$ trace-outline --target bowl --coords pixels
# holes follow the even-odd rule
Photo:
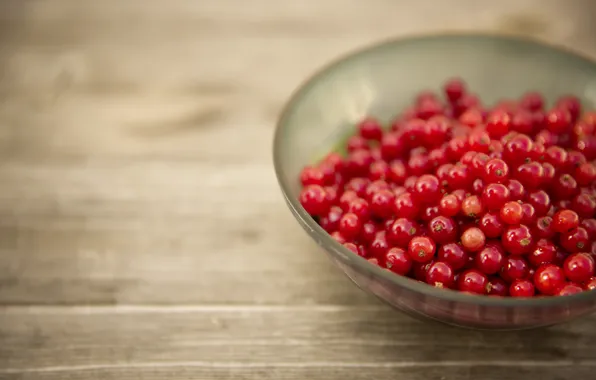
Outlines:
[[[335,61],[307,80],[288,101],[277,123],[273,151],[275,171],[286,202],[296,219],[308,234],[329,256],[336,265],[359,287],[407,314],[458,326],[481,329],[523,329],[557,324],[596,310],[596,290],[565,297],[537,297],[523,299],[474,295],[434,287],[388,272],[353,253],[334,240],[307,214],[298,201],[300,186],[298,178],[301,168],[326,154],[343,138],[354,131],[354,124],[367,115],[373,115],[387,122],[413,100],[415,94],[426,89],[439,89],[446,79],[456,76],[465,80],[473,91],[489,104],[504,98],[518,97],[530,90],[540,91],[550,103],[559,96],[570,93],[579,96],[585,107],[594,109],[596,102],[596,63],[566,50],[531,40],[504,36],[455,34],[422,36],[393,40],[369,47]]]

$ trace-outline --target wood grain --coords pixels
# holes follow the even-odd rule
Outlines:
[[[439,30],[477,30],[529,35],[568,46],[596,58],[596,3],[590,0],[563,1],[551,0],[484,2],[469,0],[442,1],[340,0],[290,2],[271,0],[169,0],[0,0],[0,301],[0,379],[336,379],[375,379],[435,380],[501,379],[504,375],[543,380],[592,377],[595,364],[593,317],[545,331],[499,335],[462,331],[413,321],[384,307],[352,286],[301,231],[282,202],[271,165],[271,139],[278,112],[293,89],[307,76],[337,55],[380,39]]]
[[[388,378],[390,369],[408,379],[424,378],[414,369],[426,370],[454,378],[463,372],[461,367],[480,368],[491,378],[504,368],[515,371],[535,370],[546,379],[555,379],[573,366],[582,374],[596,367],[592,347],[596,330],[590,329],[596,319],[587,318],[566,326],[553,328],[547,331],[530,331],[519,333],[496,333],[460,330],[415,321],[380,306],[357,307],[349,306],[178,306],[162,307],[119,306],[111,307],[7,307],[0,318],[0,336],[5,344],[0,349],[0,356],[7,358],[0,375],[21,373],[25,377],[55,378],[80,373],[96,376],[127,376],[177,370],[217,377],[238,373],[242,370],[253,372],[271,370],[276,373],[293,371],[287,378],[293,378],[320,371],[320,375],[345,374],[351,369],[363,369],[382,378]],[[31,369],[31,362],[36,362],[36,369]]]

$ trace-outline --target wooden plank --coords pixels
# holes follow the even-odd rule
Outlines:
[[[19,375],[26,379],[81,378],[127,378],[135,376],[152,379],[169,373],[181,378],[192,376],[217,379],[232,375],[245,378],[267,371],[285,378],[292,379],[309,374],[325,378],[329,376],[377,376],[385,380],[392,373],[406,379],[422,379],[423,374],[432,374],[430,378],[468,379],[471,373],[491,379],[507,371],[540,374],[543,379],[557,379],[563,374],[583,376],[596,367],[594,341],[596,332],[593,328],[595,317],[541,331],[498,333],[468,331],[415,321],[384,307],[318,306],[266,306],[142,307],[122,306],[118,307],[3,307],[0,316],[0,336],[4,344],[0,347],[0,376]]]
[[[34,165],[0,164],[0,182],[9,184],[0,195],[0,300],[5,303],[168,303],[302,303],[372,303],[340,273],[297,225],[281,199],[269,165],[255,163],[210,165],[195,162],[133,161],[102,161],[84,163],[38,163]]]

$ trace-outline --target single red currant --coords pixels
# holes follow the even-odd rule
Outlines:
[[[389,249],[385,255],[384,264],[385,262],[385,267],[392,271],[394,273],[401,275],[405,275],[409,273],[412,267],[412,261],[410,257],[403,248],[394,247]]]
[[[411,258],[413,260],[417,262],[424,263],[430,262],[433,258],[435,254],[436,250],[436,245],[430,238],[426,237],[415,237],[410,240],[408,247],[408,254]]]

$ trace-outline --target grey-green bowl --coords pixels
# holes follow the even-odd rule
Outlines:
[[[331,238],[303,209],[297,199],[300,187],[298,179],[301,168],[331,150],[340,138],[353,129],[353,125],[364,116],[372,114],[388,120],[410,103],[415,93],[425,89],[438,89],[445,79],[455,76],[462,77],[484,102],[491,103],[503,98],[518,97],[529,90],[541,91],[550,102],[562,94],[574,94],[580,97],[587,108],[596,108],[596,63],[571,52],[533,41],[509,37],[482,35],[435,35],[394,40],[361,50],[331,64],[305,82],[289,100],[278,122],[273,147],[275,169],[281,189],[292,213],[309,235],[360,288],[377,296],[396,308],[412,315],[424,317],[454,325],[487,329],[517,329],[553,325],[596,310],[596,291],[563,297],[538,297],[530,299],[502,298],[470,295],[437,288],[389,273],[348,250]]]

